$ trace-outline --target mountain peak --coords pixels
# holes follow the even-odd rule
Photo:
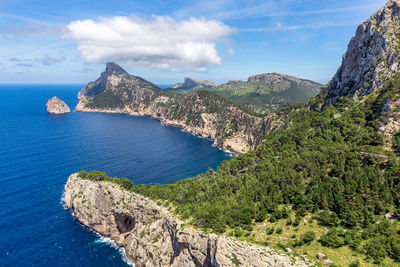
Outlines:
[[[111,75],[115,73],[116,74],[128,74],[124,69],[117,64],[113,62],[108,62],[106,65],[106,69],[105,74],[106,72],[107,76]]]
[[[191,77],[186,76],[183,83],[178,83],[171,86],[167,89],[179,89],[177,90],[189,89],[198,86],[209,87],[213,87],[217,86],[217,85],[213,83],[206,80],[198,80]]]
[[[395,73],[399,72],[400,41],[399,37],[400,31],[400,0],[389,0],[386,5],[376,12],[367,20],[359,25],[355,35],[349,43],[347,51],[343,56],[342,64],[333,78],[324,90],[327,95],[326,100],[326,104],[336,103],[339,97],[344,96],[359,97],[367,95],[382,87],[383,83]]]

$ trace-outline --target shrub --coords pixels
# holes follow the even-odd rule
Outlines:
[[[239,228],[235,228],[234,231],[234,236],[237,237],[237,238],[242,236],[243,235],[243,231]]]
[[[345,244],[343,236],[345,236],[344,235],[343,231],[339,231],[337,228],[333,228],[329,230],[327,234],[321,237],[319,241],[320,241],[323,246],[330,247],[338,248],[344,245]]]
[[[272,228],[267,228],[266,231],[267,235],[269,235],[273,234],[275,230],[274,227],[270,227]]]
[[[306,233],[301,236],[301,240],[306,244],[310,243],[314,240],[316,236],[315,232],[311,231],[307,231]]]

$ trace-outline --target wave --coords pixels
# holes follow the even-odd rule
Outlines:
[[[126,263],[131,266],[135,266],[136,265],[127,258],[125,250],[123,247],[119,247],[113,240],[107,237],[103,236],[97,232],[91,229],[90,230],[95,233],[98,237],[94,242],[96,244],[102,243],[112,247],[113,248],[117,250],[118,250],[122,257],[122,260]]]
[[[126,255],[125,249],[122,247],[120,247],[111,239],[102,235],[94,230],[82,224],[78,221],[76,220],[74,212],[66,207],[64,200],[65,194],[65,190],[64,190],[61,197],[60,202],[59,202],[65,210],[69,211],[75,220],[83,227],[91,232],[95,233],[98,238],[94,242],[95,244],[102,243],[106,244],[112,247],[117,250],[121,255],[124,262],[131,266],[135,266],[135,264],[129,260],[129,259]]]

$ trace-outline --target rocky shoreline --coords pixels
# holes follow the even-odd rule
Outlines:
[[[111,239],[119,246],[124,248],[127,257],[137,266],[261,266],[307,266],[306,262],[297,257],[279,253],[269,248],[246,243],[228,237],[205,233],[186,225],[172,214],[165,208],[144,197],[125,190],[116,184],[108,182],[97,182],[81,179],[78,174],[72,174],[65,185],[64,202],[66,208],[73,211],[73,215],[79,222],[102,235]]]
[[[80,101],[76,108],[76,111],[85,112],[101,113],[124,114],[141,117],[142,116],[148,116],[152,118],[157,119],[165,126],[171,126],[181,128],[185,132],[213,141],[213,146],[228,152],[233,155],[237,155],[239,154],[248,152],[251,148],[247,143],[243,141],[243,138],[234,137],[223,140],[215,139],[215,131],[204,129],[207,128],[192,127],[185,124],[185,122],[178,120],[170,120],[163,117],[159,113],[158,115],[151,112],[136,112],[126,107],[122,109],[120,108],[110,108],[106,109],[94,108],[89,108],[85,107]]]

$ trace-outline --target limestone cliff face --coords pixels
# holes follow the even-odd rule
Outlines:
[[[340,96],[351,96],[356,98],[362,96],[368,95],[381,87],[384,81],[399,70],[400,38],[400,0],[389,0],[386,5],[374,14],[366,21],[359,25],[355,35],[349,43],[347,52],[343,55],[343,61],[336,74],[330,83],[323,91],[327,94],[326,103],[329,104],[335,103]]]
[[[305,266],[304,262],[297,258],[292,258],[287,255],[282,255],[268,248],[245,243],[229,238],[212,234],[205,234],[188,226],[184,226],[182,221],[170,214],[164,207],[160,207],[152,201],[139,195],[121,189],[118,185],[107,182],[95,182],[81,179],[77,174],[71,174],[65,187],[64,201],[67,208],[72,210],[76,219],[84,225],[115,241],[119,246],[124,247],[127,257],[138,266],[183,266],[187,267],[194,266],[275,266]]]
[[[119,71],[107,71],[116,68],[114,63],[109,63],[105,71],[98,80],[83,88],[79,94],[79,103],[76,109],[80,111],[95,112],[125,113],[137,116],[151,116],[161,120],[163,124],[181,127],[187,132],[214,140],[214,144],[218,147],[242,154],[261,144],[264,136],[271,128],[272,115],[265,118],[254,116],[249,114],[225,99],[212,93],[204,91],[197,91],[186,95],[162,90],[153,84],[139,77],[133,76],[118,68]]]
[[[65,114],[70,112],[70,110],[67,104],[57,97],[52,97],[46,104],[46,106],[48,113],[55,114]]]

